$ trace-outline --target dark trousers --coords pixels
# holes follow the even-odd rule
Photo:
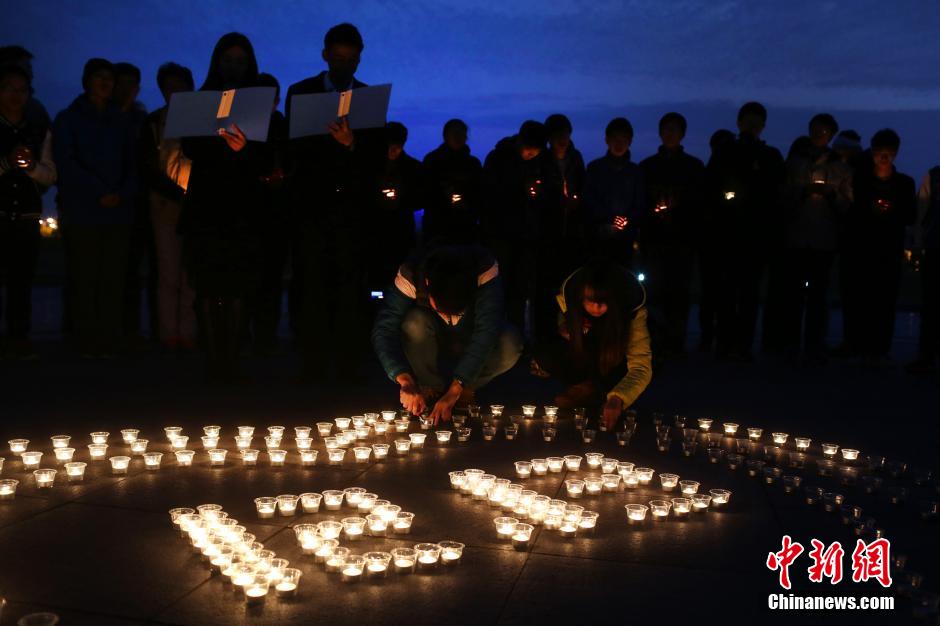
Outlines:
[[[142,323],[142,297],[146,296],[146,303],[149,321],[146,331],[152,339],[158,337],[157,282],[155,240],[152,225],[148,215],[143,215],[129,231],[130,235],[124,291],[124,332],[128,335],[137,335],[143,332]]]
[[[720,254],[718,272],[719,303],[717,312],[718,350],[720,354],[749,355],[752,349],[759,309],[760,293],[760,286],[765,267],[765,258],[755,249],[738,249],[734,246],[726,246]]]
[[[900,280],[902,257],[900,250],[881,250],[871,247],[860,249],[851,249],[844,252],[842,269],[845,282],[843,309],[845,329],[845,343],[850,352],[863,357],[886,357],[890,351],[893,338],[896,305]]]
[[[368,334],[363,320],[368,301],[368,296],[365,278],[365,262],[360,243],[362,236],[361,229],[349,224],[308,221],[303,228],[303,318],[301,332],[304,349],[304,368],[307,375],[324,375],[332,362],[342,377],[354,376],[357,372],[363,355],[368,346]]]
[[[123,330],[124,294],[130,234],[130,227],[121,225],[102,226],[69,226],[68,242],[74,298],[73,307],[74,327],[82,350],[110,352],[115,350]]]
[[[536,253],[532,245],[521,241],[493,241],[490,245],[497,258],[504,286],[506,315],[510,323],[526,335],[526,301],[534,298],[536,274]]]
[[[700,341],[703,347],[710,349],[715,339],[716,333],[718,304],[720,300],[720,271],[719,256],[716,250],[709,249],[699,249],[698,254],[700,289],[699,316],[699,323],[701,336]]]
[[[928,250],[921,263],[921,275],[923,292],[922,297],[920,338],[919,347],[921,356],[930,359],[935,358],[940,352],[940,248]]]
[[[689,313],[693,260],[693,250],[687,246],[653,243],[643,246],[643,266],[647,279],[644,284],[647,291],[647,302],[651,320],[651,327],[654,353],[667,354],[681,353],[685,351],[686,334]]]
[[[31,292],[38,259],[40,238],[40,229],[38,220],[34,218],[25,218],[13,220],[6,218],[0,218],[0,288],[5,287],[6,305],[4,310],[2,299],[4,294],[0,290],[0,317],[5,312],[8,338],[18,340],[26,339],[31,325]]]
[[[791,261],[790,251],[780,248],[774,248],[771,252],[767,267],[767,288],[762,317],[761,347],[765,352],[780,353],[788,349],[791,339],[787,334],[791,331],[786,327],[791,323],[788,319],[788,309],[791,304],[788,300],[795,296],[790,287],[790,279],[795,278],[793,268],[788,265]]]
[[[820,355],[826,351],[825,341],[828,328],[830,275],[834,257],[833,252],[804,249],[796,250],[790,249],[783,254],[784,268],[779,321],[783,349],[792,354],[799,353],[802,344],[807,354]]]
[[[281,320],[284,272],[288,256],[288,238],[283,222],[273,222],[264,228],[261,238],[261,265],[258,282],[251,298],[251,314],[253,339],[256,348],[269,349],[275,346],[277,338],[277,330]]]
[[[595,404],[600,404],[606,396],[607,392],[615,386],[628,371],[626,360],[606,374],[601,373],[599,368],[600,358],[600,347],[594,337],[589,331],[584,337],[584,358],[576,359],[569,342],[559,335],[540,341],[533,350],[533,355],[540,368],[548,373],[554,378],[569,386],[588,382],[593,384],[598,393]]]

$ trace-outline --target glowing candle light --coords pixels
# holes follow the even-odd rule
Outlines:
[[[567,495],[572,498],[581,498],[585,488],[585,483],[583,480],[569,479],[564,482],[567,491]]]
[[[269,457],[270,465],[273,467],[279,467],[284,466],[287,454],[287,450],[275,449],[269,449],[267,452]]]
[[[519,550],[526,550],[528,547],[532,532],[534,531],[534,526],[526,523],[518,523],[514,526],[511,538],[513,547]]]
[[[590,469],[596,469],[600,467],[603,461],[604,455],[601,453],[595,453],[590,453],[584,454],[587,465]]]
[[[88,444],[89,455],[92,461],[103,460],[106,456],[108,445],[103,443],[99,444]],[[145,458],[148,455],[144,454]]]
[[[554,473],[560,473],[564,467],[565,463],[565,459],[561,457],[547,457],[547,464],[549,472]]]
[[[209,450],[214,449],[218,447],[219,437],[206,435],[200,438],[202,442],[204,450]]]
[[[733,437],[737,432],[739,428],[738,424],[730,422],[725,422],[723,425],[724,434]]]
[[[732,492],[725,489],[710,489],[709,494],[711,497],[711,504],[717,506],[727,505],[730,500]]]
[[[351,418],[345,417],[339,417],[334,419],[337,428],[341,430],[348,429],[351,424]]]
[[[61,463],[68,462],[72,460],[75,450],[74,448],[67,447],[69,448],[55,448],[54,453],[57,461]]]
[[[582,441],[585,443],[592,443],[596,436],[596,431],[593,429],[584,429],[582,432]]]
[[[528,461],[516,461],[515,464],[516,473],[519,478],[529,478],[532,472],[533,467],[533,463]]]
[[[582,457],[578,455],[566,455],[564,458],[565,466],[568,471],[579,471],[582,460]]]
[[[175,456],[178,466],[183,467],[188,467],[192,465],[195,452],[191,450],[175,450]],[[112,462],[112,468],[114,467],[113,460]],[[116,457],[111,457],[111,459],[118,458]]]
[[[635,468],[639,484],[644,485],[648,485],[651,481],[655,471],[651,468],[640,467],[642,468]]]
[[[822,449],[823,453],[827,458],[831,458],[835,456],[839,449],[839,447],[837,444],[829,443],[822,443]]]
[[[227,450],[223,449],[210,449],[208,452],[210,462],[210,466],[224,466],[227,454]]]
[[[446,540],[437,543],[441,550],[440,557],[442,564],[446,566],[459,564],[465,544],[454,541]]]
[[[396,439],[394,442],[396,453],[400,455],[404,455],[408,453],[412,445],[412,439]]]
[[[781,432],[772,432],[772,438],[773,442],[776,446],[780,447],[785,445],[788,438],[788,434]]]
[[[21,459],[25,470],[33,470],[39,468],[43,453],[38,451],[28,451],[21,454]]]
[[[649,502],[650,511],[654,521],[661,521],[666,519],[669,514],[672,504],[671,502],[664,500],[654,500]]]
[[[689,495],[697,493],[700,486],[700,482],[688,480],[683,480],[678,482],[679,484],[681,493],[685,495]]]
[[[850,462],[858,459],[860,453],[858,449],[853,449],[843,448],[842,451],[843,459]]]
[[[26,451],[30,440],[24,439],[14,439],[8,441],[11,453],[17,456],[19,456]]]
[[[504,409],[504,405],[494,404],[490,405],[490,409],[491,415],[495,418],[502,416]],[[534,406],[533,408],[533,415],[534,413]]]
[[[600,494],[604,488],[605,480],[601,477],[592,476],[583,478],[584,488],[584,493],[590,496],[592,496]],[[616,478],[619,484],[620,475],[614,475]]]
[[[64,467],[66,471],[66,475],[69,482],[79,482],[83,481],[87,464],[80,462],[71,462],[65,464]]]
[[[51,488],[54,483],[55,476],[57,472],[53,469],[36,469],[33,473],[38,488]]]
[[[552,427],[547,427],[542,429],[542,434],[544,442],[552,442],[557,435],[557,429]]]
[[[413,548],[396,548],[391,550],[391,554],[395,572],[398,574],[409,574],[414,572],[415,566],[417,559],[417,551]]]
[[[520,522],[516,518],[508,517],[498,517],[493,520],[496,527],[498,538],[502,540],[510,540],[515,531],[515,525]]]
[[[438,563],[440,558],[441,550],[440,546],[434,543],[419,543],[414,546],[417,556],[417,565],[423,569],[435,567]]]
[[[704,432],[708,432],[712,426],[713,420],[706,418],[699,418],[697,421],[698,426],[700,431]]]
[[[186,449],[188,443],[189,437],[181,435],[175,438],[171,441],[171,445],[172,449],[177,450],[181,450]]]
[[[370,458],[372,451],[371,447],[354,447],[353,450],[354,456],[356,463],[364,464],[368,462]]]
[[[2,479],[0,482],[0,501],[5,501],[15,499],[15,494],[19,481],[14,479]]]
[[[122,441],[127,445],[134,443],[138,438],[140,430],[136,429],[122,429],[121,431]]]
[[[686,517],[691,510],[692,502],[689,498],[676,497],[671,499],[673,514],[677,517]]]
[[[712,499],[712,496],[708,494],[695,494],[691,496],[693,512],[700,513],[706,512]]]
[[[131,452],[134,454],[143,455],[146,451],[150,440],[145,439],[141,439],[139,438],[131,443]]]
[[[169,442],[172,443],[174,439],[182,434],[182,427],[176,426],[173,426],[164,428],[165,434]],[[92,435],[94,438],[94,433]]]
[[[394,421],[395,432],[401,433],[405,433],[408,431],[410,423],[408,419],[398,419]]]
[[[270,583],[264,574],[256,574],[250,582],[244,585],[244,592],[246,600],[246,604],[251,605],[255,605],[263,603],[269,591]]]
[[[752,441],[758,441],[761,439],[763,431],[761,428],[748,428],[747,430],[748,434],[748,438]]]
[[[59,435],[51,437],[53,449],[68,448],[71,437],[67,435]]]
[[[376,537],[383,537],[387,535],[388,523],[382,515],[372,513],[367,515],[366,516],[366,525],[369,535]]]
[[[308,438],[296,438],[295,441],[296,446],[299,451],[306,451],[311,449],[313,444],[312,439]]]
[[[344,496],[345,495],[343,491],[335,490],[327,490],[322,492],[324,507],[325,505],[326,510],[338,510],[341,508]]]
[[[281,516],[295,516],[296,510],[299,500],[299,496],[286,494],[277,496],[277,508]]]
[[[342,581],[348,583],[354,583],[361,580],[365,566],[365,559],[360,555],[354,555],[350,554],[344,558],[340,570],[342,577]]]
[[[679,476],[675,474],[667,473],[661,473],[660,478],[661,484],[663,491],[672,491],[677,485],[679,480]]]
[[[811,439],[807,438],[799,437],[794,439],[795,446],[798,451],[805,451],[809,448],[811,443]]]

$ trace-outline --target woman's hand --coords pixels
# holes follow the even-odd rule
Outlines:
[[[453,409],[461,395],[462,387],[456,383],[452,383],[448,390],[435,404],[429,416],[433,424],[437,425],[441,422],[451,421]]]
[[[351,147],[354,141],[354,135],[352,130],[346,117],[343,117],[338,120],[330,123],[328,126],[328,130],[335,141],[348,148]]]
[[[237,125],[238,124],[233,123],[230,131],[223,128],[219,130],[220,136],[224,139],[231,150],[238,152],[242,150],[247,144],[247,140],[244,134]]]
[[[405,410],[414,415],[420,415],[426,408],[425,399],[421,394],[417,384],[414,379],[410,374],[401,374],[395,379],[400,385],[400,402]]]
[[[613,430],[623,410],[623,402],[619,397],[611,396],[603,407],[602,410],[602,419],[608,431]]]

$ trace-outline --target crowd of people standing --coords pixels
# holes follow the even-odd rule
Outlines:
[[[222,36],[212,54],[202,91],[276,86],[267,141],[248,141],[236,125],[214,137],[164,138],[168,105],[148,113],[137,99],[142,77],[137,66],[95,58],[85,63],[79,96],[52,120],[32,91],[31,53],[18,46],[0,47],[0,273],[4,286],[5,356],[34,358],[30,337],[30,289],[37,265],[42,194],[53,185],[67,262],[66,319],[75,347],[84,358],[110,358],[150,337],[168,352],[205,349],[210,381],[242,381],[238,356],[248,344],[259,355],[277,351],[277,329],[285,312],[303,351],[303,378],[353,380],[361,375],[376,304],[369,296],[402,287],[417,299],[423,286],[402,278],[402,267],[441,248],[464,249],[466,275],[487,283],[491,258],[500,278],[500,313],[520,335],[501,339],[527,355],[533,373],[545,373],[565,356],[549,347],[575,330],[559,304],[573,274],[591,290],[606,284],[634,321],[641,308],[656,364],[684,354],[693,293],[699,293],[700,346],[727,360],[751,361],[757,343],[762,350],[816,365],[835,355],[878,365],[890,354],[901,271],[907,254],[919,258],[924,290],[920,350],[910,372],[932,372],[940,343],[936,257],[940,257],[940,168],[930,170],[920,187],[893,166],[902,140],[888,128],[866,140],[825,113],[815,115],[785,155],[760,139],[768,120],[765,107],[754,101],[741,106],[734,130],[715,131],[706,162],[683,150],[687,119],[675,111],[661,116],[658,152],[638,161],[630,151],[635,129],[624,116],[611,120],[605,130],[606,154],[587,162],[572,141],[572,123],[562,114],[522,122],[517,133],[499,141],[481,162],[468,147],[469,126],[457,117],[444,124],[441,145],[419,160],[407,153],[408,128],[394,121],[379,129],[354,130],[341,118],[318,136],[288,139],[292,96],[362,88],[356,74],[365,44],[354,25],[340,23],[325,35],[322,55],[326,69],[287,88],[282,116],[278,81],[260,70],[250,39],[236,32]],[[197,88],[190,69],[167,61],[155,77],[163,98]],[[845,318],[842,345],[826,345],[831,289],[837,289]],[[612,266],[645,275],[642,285],[611,271]],[[462,273],[460,255],[432,264]],[[151,311],[152,328],[142,329],[142,293]],[[616,329],[617,342],[640,329]],[[443,320],[464,312],[435,309]],[[287,276],[288,311],[280,311]]]

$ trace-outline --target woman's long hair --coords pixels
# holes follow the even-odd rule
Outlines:
[[[596,260],[587,264],[570,277],[565,286],[566,317],[573,357],[579,366],[588,366],[584,343],[583,326],[587,314],[584,310],[583,301],[585,290],[590,288],[592,301],[607,304],[607,312],[599,318],[591,318],[591,332],[595,334],[596,342],[599,347],[599,370],[602,375],[606,375],[625,360],[630,325],[637,309],[645,299],[643,288],[632,274],[620,265],[604,260]]]
[[[229,49],[233,47],[241,47],[249,57],[249,64],[245,75],[239,87],[256,86],[259,71],[257,61],[253,47],[247,36],[237,32],[231,32],[222,36],[214,47],[207,76],[200,90],[220,90],[224,88],[224,77],[221,70],[221,56]]]

